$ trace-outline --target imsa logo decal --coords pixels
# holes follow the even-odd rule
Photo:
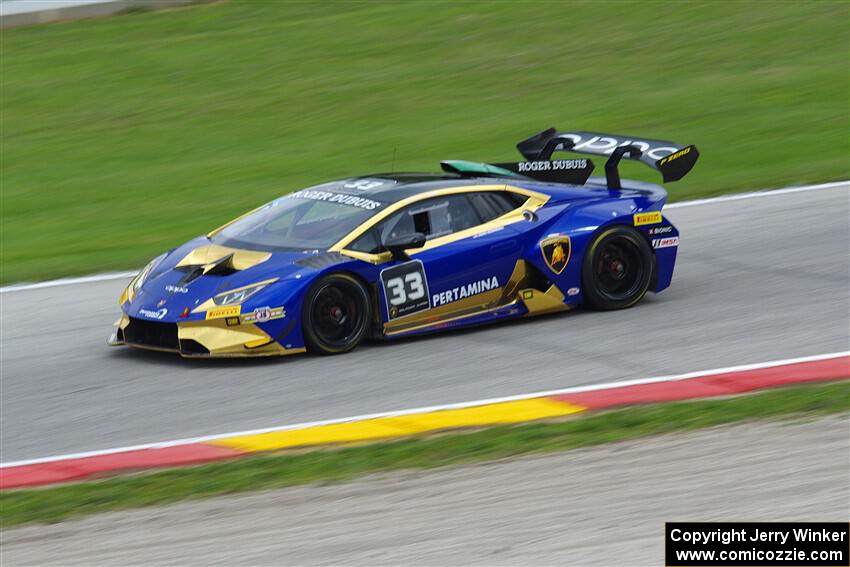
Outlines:
[[[546,238],[539,242],[544,260],[547,265],[555,274],[560,275],[565,269],[568,263],[571,252],[571,242],[569,236],[560,234],[562,235],[553,235]]]
[[[679,244],[679,237],[668,237],[666,238],[652,239],[652,245],[654,249],[666,248],[671,247],[677,247]]]

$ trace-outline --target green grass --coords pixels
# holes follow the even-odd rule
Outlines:
[[[11,282],[139,266],[159,252],[214,227],[245,210],[296,188],[331,178],[390,169],[396,151],[395,170],[436,170],[439,159],[506,160],[516,157],[514,143],[548,125],[659,137],[697,144],[703,156],[690,177],[670,187],[673,200],[774,186],[848,178],[848,48],[848,2],[661,2],[477,3],[451,2],[269,2],[232,0],[189,8],[9,30],[0,35],[0,207],[2,211],[0,281]],[[639,164],[630,164],[624,172],[653,180],[653,173]]]
[[[42,489],[0,492],[0,528],[33,522],[56,522],[70,517],[248,491],[277,488],[308,483],[345,481],[365,474],[404,469],[424,469],[513,457],[525,454],[560,451],[653,435],[686,431],[738,422],[774,418],[798,418],[850,411],[850,382],[838,382],[773,390],[741,397],[636,407],[594,414],[567,421],[492,428],[469,433],[459,433],[340,449],[262,456],[221,463]]]

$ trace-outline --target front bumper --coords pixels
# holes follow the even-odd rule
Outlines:
[[[138,348],[179,353],[185,357],[234,357],[279,356],[305,352],[305,348],[286,348],[254,324],[243,324],[228,326],[225,319],[168,323],[151,321],[130,317],[125,314],[116,322],[116,330],[107,342],[113,346],[125,345]]]

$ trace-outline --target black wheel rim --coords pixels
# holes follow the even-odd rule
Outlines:
[[[627,238],[620,237],[609,239],[603,243],[595,259],[594,271],[599,291],[612,301],[621,301],[633,297],[639,290],[644,277],[645,269],[640,249],[636,243]]]
[[[315,334],[322,343],[332,347],[345,347],[360,333],[364,308],[361,295],[355,285],[342,282],[334,282],[326,285],[320,289],[316,295],[311,308],[311,317]]]

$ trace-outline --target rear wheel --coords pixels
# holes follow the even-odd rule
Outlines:
[[[584,259],[582,275],[583,291],[588,304],[594,308],[602,310],[613,310],[631,307],[641,300],[648,290],[652,276],[653,254],[648,242],[638,231],[626,226],[614,226],[603,231],[592,241]]]
[[[368,292],[362,283],[355,278],[346,274],[332,274],[322,278],[311,287],[305,298],[302,313],[302,322],[306,345],[311,352],[322,354],[336,354],[349,351],[356,347],[366,335],[370,318],[370,304]]]

